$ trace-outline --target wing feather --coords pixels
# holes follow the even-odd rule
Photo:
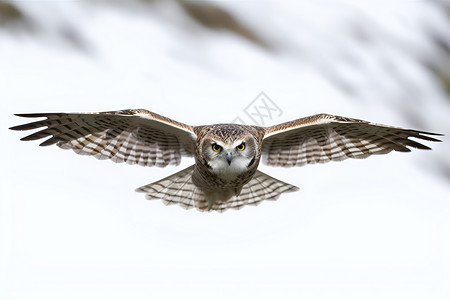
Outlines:
[[[323,163],[330,161],[338,161],[350,158],[365,158],[373,154],[384,154],[393,151],[407,152],[411,151],[408,147],[423,149],[430,149],[429,147],[409,138],[437,142],[441,141],[433,137],[441,134],[395,127],[373,123],[361,120],[325,114],[320,114],[266,128],[266,133],[263,140],[262,148],[263,162],[269,165],[286,167],[301,166],[306,164]]]
[[[195,149],[195,141],[196,137],[191,126],[178,122],[143,109],[126,110],[94,113],[55,113],[17,114],[17,116],[29,118],[45,118],[45,119],[9,128],[13,130],[27,130],[42,129],[20,139],[26,141],[49,138],[40,144],[41,146],[56,145],[64,149],[73,149],[77,154],[94,156],[99,159],[110,159],[116,162],[125,162],[129,164],[138,164],[144,166],[157,166],[162,167],[172,164],[179,164],[182,156],[193,156]]]

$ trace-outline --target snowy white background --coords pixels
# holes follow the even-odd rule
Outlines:
[[[447,138],[450,134],[450,4],[445,1],[378,1],[374,3],[347,0],[291,1],[130,1],[0,1],[0,133],[1,137],[0,220],[0,299],[275,299],[450,299],[450,147]],[[191,125],[228,122],[239,116],[247,122],[243,109],[263,90],[284,112],[271,123],[278,123],[321,112],[364,119],[380,123],[444,133],[444,143],[428,143],[434,150],[404,153],[291,169],[260,167],[264,172],[300,187],[300,192],[283,195],[280,200],[221,214],[186,211],[177,206],[164,206],[161,201],[147,201],[133,189],[164,177],[193,163],[192,159],[184,159],[181,166],[162,169],[124,165],[85,157],[54,147],[40,148],[37,142],[19,142],[25,134],[6,129],[28,120],[15,117],[13,113],[99,111],[142,107]]]

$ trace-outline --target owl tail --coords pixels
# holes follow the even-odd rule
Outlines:
[[[146,199],[161,199],[166,205],[177,204],[181,205],[184,209],[189,209],[194,207],[202,211],[216,210],[222,212],[230,208],[235,209],[239,209],[246,205],[257,205],[264,200],[277,200],[282,193],[297,191],[298,187],[289,184],[274,178],[258,170],[248,184],[243,186],[239,195],[231,196],[230,198],[221,200],[220,197],[212,203],[207,198],[201,189],[192,183],[192,175],[195,167],[194,165],[156,182],[140,187],[135,191],[146,193]],[[220,189],[217,193],[221,193]]]
[[[177,204],[181,205],[183,208],[188,209],[195,207],[202,208],[198,207],[200,202],[206,202],[204,193],[196,186],[192,183],[192,176],[195,165],[189,167],[156,182],[146,185],[136,189],[136,192],[141,192],[146,193],[146,198],[150,200],[153,199],[161,199],[165,205]]]
[[[299,191],[298,187],[292,185],[272,177],[262,172],[257,170],[250,182],[243,186],[239,195],[235,196],[228,200],[216,203],[212,208],[219,211],[223,211],[228,208],[239,209],[246,205],[258,205],[264,200],[277,200],[282,193]]]

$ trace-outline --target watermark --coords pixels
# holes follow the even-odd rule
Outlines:
[[[238,115],[231,123],[247,125],[246,119],[250,121],[249,123],[260,126],[265,126],[272,123],[276,119],[280,117],[283,113],[279,106],[272,100],[262,91],[256,98],[245,107],[243,111],[245,115],[244,116]]]

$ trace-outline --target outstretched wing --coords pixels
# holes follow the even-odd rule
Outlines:
[[[190,126],[142,109],[92,113],[53,113],[17,114],[17,116],[29,118],[44,118],[46,119],[9,128],[13,130],[31,130],[46,127],[21,139],[25,141],[51,137],[39,145],[44,146],[55,144],[64,149],[73,149],[76,153],[84,155],[91,155],[99,159],[110,159],[116,162],[125,162],[129,164],[138,164],[144,166],[154,166],[163,167],[169,164],[179,164],[182,156],[193,156],[195,147],[195,135]]]
[[[269,165],[276,166],[290,167],[316,163],[324,163],[330,161],[338,161],[350,158],[365,158],[373,154],[384,154],[392,151],[409,152],[409,147],[424,149],[430,148],[409,138],[413,138],[436,142],[441,141],[432,137],[440,134],[394,127],[369,122],[360,120],[325,114],[320,114],[266,128],[266,133],[263,140],[262,148],[263,162]]]

